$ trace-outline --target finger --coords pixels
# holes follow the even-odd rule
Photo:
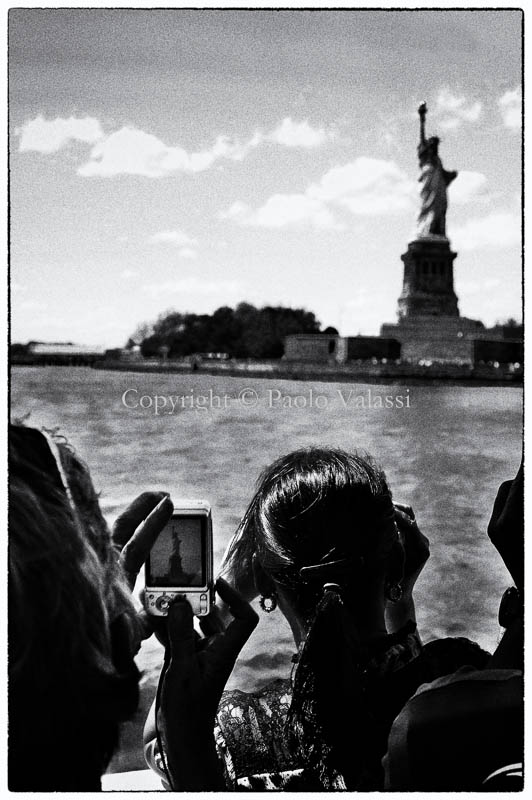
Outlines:
[[[219,610],[215,605],[206,617],[200,617],[199,622],[200,628],[206,637],[209,637],[222,632],[226,629]]]
[[[146,594],[144,587],[139,593],[139,598],[143,606],[142,610],[137,612],[137,617],[140,621],[142,637],[143,640],[149,638],[153,633],[160,643],[167,647],[168,645],[168,638],[166,630],[167,626],[165,617],[153,615],[146,610],[145,598]]]
[[[190,603],[183,598],[176,598],[169,607],[167,618],[167,631],[171,655],[169,670],[182,670],[184,666],[190,666],[195,663],[196,655],[196,634],[193,623],[193,613]]]
[[[259,617],[249,604],[235,588],[222,578],[218,578],[215,585],[216,592],[224,603],[228,606],[232,614],[235,619],[245,621],[254,628],[257,625]]]
[[[415,514],[411,506],[405,504],[399,503],[394,503],[394,507],[398,510],[407,515],[411,520],[415,520]]]
[[[416,522],[411,521],[409,525],[402,525],[403,533],[403,542],[408,552],[415,552],[428,550],[430,542],[428,538],[419,528]]]
[[[113,526],[112,536],[114,544],[122,549],[132,536],[137,528],[143,521],[168,493],[164,492],[144,492],[135,499],[116,520]]]
[[[129,582],[133,582],[146,559],[155,541],[173,513],[173,505],[169,496],[165,496],[138,527],[123,549],[120,558],[121,563]]]
[[[206,669],[211,675],[213,680],[218,681],[218,686],[224,686],[233,668],[238,655],[258,623],[258,616],[248,603],[243,599],[239,593],[222,579],[217,579],[216,590],[222,600],[227,603],[234,618],[227,628],[225,633],[217,635],[210,644],[206,653],[207,658]]]

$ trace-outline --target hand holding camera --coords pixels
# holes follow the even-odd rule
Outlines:
[[[141,569],[155,541],[167,523],[173,512],[173,505],[168,495],[162,492],[144,492],[135,499],[117,519],[112,530],[112,537],[114,545],[119,554],[119,560],[129,588],[132,592]],[[139,648],[142,640],[148,638],[153,632],[152,618],[143,609],[137,613],[136,641],[132,643],[134,647]]]
[[[219,701],[239,653],[258,622],[257,615],[241,595],[221,578],[215,584],[222,603],[230,612],[228,625],[214,602],[212,519],[210,505],[202,500],[176,501],[174,508],[168,499],[164,522],[158,519],[158,531],[152,535],[145,534],[142,542],[151,544],[149,551],[134,546],[125,565],[128,569],[140,565],[141,556],[145,563],[144,605],[151,621],[151,627],[165,647],[165,665],[161,674],[157,710],[155,702],[146,722],[144,736],[146,753],[158,748],[157,727],[162,737],[166,775],[172,789],[186,790],[226,788],[218,765],[213,736],[214,720]],[[193,615],[199,616],[203,638],[194,630]]]
[[[113,543],[120,553],[120,561],[128,582],[130,589],[133,590],[139,573],[160,533],[164,528],[173,512],[173,505],[167,493],[159,492],[144,492],[135,499],[117,519],[113,527],[112,534]]]
[[[213,732],[215,717],[220,699],[240,651],[258,623],[258,617],[249,604],[225,581],[217,579],[216,590],[221,599],[231,610],[232,620],[225,630],[214,607],[208,616],[202,618],[201,626],[204,631],[210,630],[211,636],[199,641],[194,630],[191,604],[179,598],[171,602],[167,617],[169,646],[167,656],[167,667],[161,678],[160,707],[157,719],[165,749],[167,766],[174,790],[223,790],[225,786],[216,755]]]
[[[173,600],[178,596],[185,597],[191,605],[193,613],[197,616],[202,617],[208,615],[214,601],[213,570],[212,518],[209,504],[203,500],[180,501],[174,509],[172,516],[153,544],[145,565],[145,606],[148,613],[155,616],[166,616]]]

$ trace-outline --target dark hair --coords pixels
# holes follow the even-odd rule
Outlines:
[[[383,472],[369,456],[330,448],[309,448],[291,453],[274,462],[260,477],[255,494],[227,554],[238,584],[253,567],[253,559],[273,579],[292,594],[294,604],[307,621],[307,637],[302,646],[293,682],[293,697],[288,719],[290,738],[309,768],[317,771],[325,788],[334,788],[338,771],[352,784],[356,782],[364,765],[364,755],[371,738],[370,710],[365,705],[362,671],[368,657],[358,635],[357,617],[369,583],[383,577],[397,538],[391,494]]]
[[[55,443],[61,464],[55,465],[46,437],[35,429],[11,426],[9,454],[9,567],[10,789],[49,791],[99,788],[96,784],[117,742],[118,721],[132,715],[138,702],[138,673],[133,661],[134,610],[105,521],[102,516],[88,470],[80,459],[63,442]],[[68,478],[68,490],[61,485],[61,469]]]

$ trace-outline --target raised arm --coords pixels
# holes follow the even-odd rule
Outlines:
[[[216,605],[200,624],[207,637],[199,643],[194,631],[192,609],[185,599],[176,599],[171,605],[167,618],[167,634],[168,644],[158,697],[160,701],[157,717],[153,708],[146,722],[144,733],[145,757],[150,767],[160,774],[165,762],[166,785],[174,791],[222,791],[226,788],[221,765],[217,757],[214,736],[215,717],[221,696],[240,651],[256,626],[259,618],[246,601],[225,581],[217,579],[216,592],[231,612],[231,622],[226,627],[218,617]],[[164,753],[160,753],[156,730],[156,721]]]
[[[423,102],[418,106],[418,111],[420,119],[420,145],[426,145],[425,125],[425,121],[427,112],[427,107],[425,102]]]
[[[414,513],[411,507],[395,503],[395,512],[396,522],[402,537],[404,555],[403,576],[401,581],[402,595],[398,600],[387,604],[385,611],[386,626],[389,633],[396,632],[409,621],[416,622],[415,606],[413,596],[414,585],[430,555],[430,546],[428,538],[421,532],[417,524]]]

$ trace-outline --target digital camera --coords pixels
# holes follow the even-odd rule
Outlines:
[[[214,601],[212,521],[210,504],[201,500],[192,500],[175,503],[172,517],[158,537],[152,548],[145,565],[145,606],[148,613],[158,616],[166,616],[171,602],[177,595],[184,596],[189,601],[196,616],[204,616],[208,614]]]

